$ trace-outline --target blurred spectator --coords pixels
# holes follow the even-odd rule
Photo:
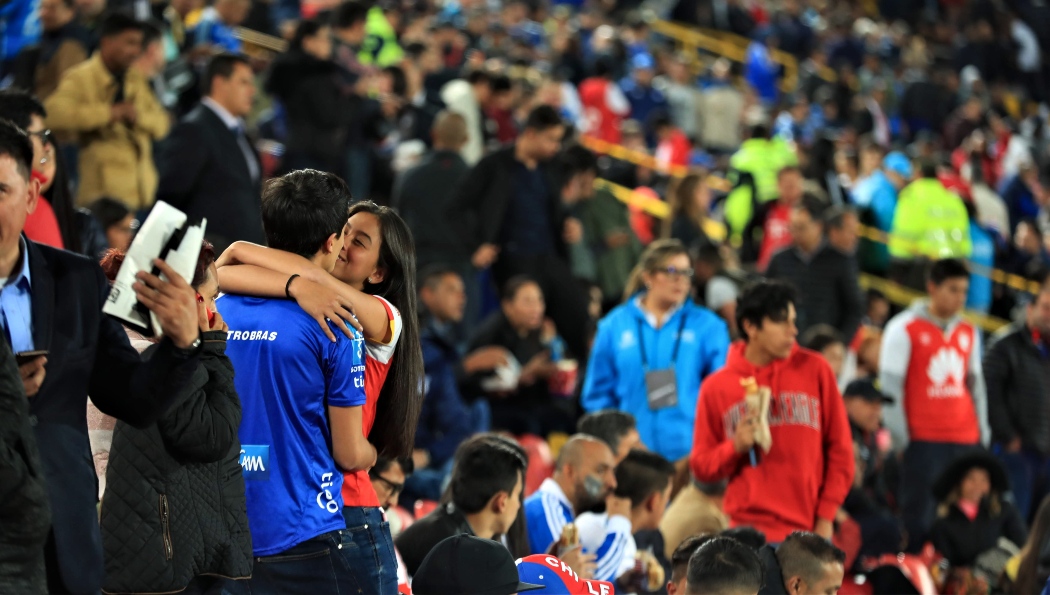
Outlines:
[[[1022,593],[1035,592],[1039,589],[1038,585],[1046,584],[1050,575],[1050,551],[1047,546],[1050,542],[1050,498],[1044,498],[1035,515],[1027,541],[1019,554],[1010,560],[1004,572],[1007,584],[1003,585],[1004,592],[1011,593]]]
[[[765,25],[755,30],[752,35],[752,41],[748,47],[744,62],[745,66],[744,76],[747,82],[756,93],[763,103],[770,107],[774,105],[779,96],[778,81],[781,67],[772,58],[769,47],[775,45],[775,38],[772,31]]]
[[[848,257],[853,266],[857,266],[855,257],[858,249],[860,238],[860,222],[856,211],[849,207],[837,206],[825,211],[824,216],[828,244],[835,249]]]
[[[700,114],[698,106],[703,96],[692,73],[689,55],[685,53],[676,53],[668,62],[667,75],[657,77],[654,83],[667,97],[669,108],[669,114],[674,125],[689,139],[695,142],[699,140],[699,129],[698,122]]]
[[[204,9],[199,21],[192,31],[193,45],[200,50],[209,50],[214,53],[225,52],[238,53],[242,51],[242,44],[240,40],[235,34],[235,29],[242,24],[247,17],[251,7],[251,0],[215,0],[214,4]]]
[[[636,267],[625,293],[625,303],[611,311],[599,324],[581,395],[581,406],[589,412],[613,408],[631,413],[637,421],[641,440],[647,447],[673,461],[681,460],[689,453],[696,410],[696,397],[704,379],[723,365],[730,338],[726,326],[712,313],[689,300],[691,261],[685,248],[677,240],[661,240],[651,244]]]
[[[633,450],[621,461],[617,463],[615,473],[617,486],[613,494],[630,502],[629,518],[632,535],[657,530],[669,500],[675,468],[672,463],[660,455],[642,450]],[[606,558],[605,566],[599,566],[595,575],[602,580],[614,581],[633,590],[648,584],[648,566],[636,571],[636,555],[640,550],[632,536],[624,544],[618,555]],[[606,528],[611,519],[608,513],[584,512],[575,519],[581,545],[585,551],[601,551],[602,542],[606,537]]]
[[[617,465],[623,460],[632,449],[644,448],[636,425],[636,421],[631,414],[613,409],[607,409],[586,414],[578,421],[577,432],[595,437],[606,443],[612,451]]]
[[[702,545],[716,538],[718,534],[699,534],[688,538],[675,548],[670,558],[672,570],[666,586],[668,595],[686,595],[689,562],[693,555]]]
[[[722,593],[736,595],[756,595],[760,592],[763,582],[763,563],[755,551],[738,541],[728,537],[715,537],[700,546],[689,560],[687,574],[685,595],[699,595],[709,593]]]
[[[548,387],[548,381],[556,371],[551,347],[558,335],[555,325],[544,317],[545,305],[544,295],[535,280],[523,276],[513,278],[505,284],[500,309],[479,325],[470,340],[469,349],[472,353],[484,347],[496,346],[505,350],[507,362],[474,372],[467,380],[468,397],[474,397],[483,394],[488,398],[492,412],[492,427],[518,434],[533,434],[543,437],[554,431],[569,433],[574,425],[573,403],[562,399],[555,400]]]
[[[77,20],[84,28],[88,30],[92,37],[93,46],[97,49],[99,38],[99,31],[105,16],[108,3],[107,0],[74,0],[77,12]]]
[[[492,266],[495,279],[500,286],[516,275],[526,274],[536,278],[550,304],[550,316],[565,339],[570,352],[577,357],[586,356],[588,323],[585,296],[573,279],[567,258],[567,245],[580,238],[571,236],[581,230],[578,221],[568,218],[561,203],[560,188],[549,169],[548,161],[556,155],[564,132],[564,125],[556,111],[548,106],[540,106],[531,111],[522,133],[514,144],[491,154],[478,163],[463,182],[452,210],[465,245],[473,251],[472,262],[476,268],[483,269]]]
[[[647,127],[651,124],[650,117],[668,108],[667,99],[662,92],[653,87],[653,82],[655,75],[655,61],[649,53],[640,53],[633,56],[630,62],[630,74],[620,82],[620,86],[631,107],[630,116]]]
[[[164,9],[161,15],[165,26],[165,54],[168,60],[174,60],[187,51],[192,40],[192,36],[187,29],[187,20],[191,14],[199,10],[203,4],[203,0],[172,0]]]
[[[662,168],[684,167],[688,165],[691,145],[689,140],[682,130],[676,127],[667,112],[661,112],[653,116],[650,120],[650,125],[655,137],[657,144],[654,156],[658,165]]]
[[[470,72],[466,79],[457,79],[446,84],[441,91],[441,98],[449,111],[460,115],[465,119],[467,140],[461,145],[460,154],[468,166],[475,166],[485,154],[486,139],[484,110],[488,107],[493,95],[493,75],[484,70],[478,69]]]
[[[137,224],[134,215],[124,203],[108,197],[103,197],[90,204],[88,210],[104,229],[105,239],[108,244],[108,248],[123,251],[127,251],[130,246]]]
[[[489,595],[512,595],[542,588],[541,586],[520,581],[514,559],[503,545],[490,539],[480,538],[468,534],[449,537],[434,546],[422,561],[412,584],[412,591],[418,595],[445,595],[449,593],[485,593]]]
[[[423,560],[436,544],[453,535],[464,534],[492,540],[507,532],[517,517],[523,501],[524,479],[527,462],[523,450],[502,440],[476,439],[464,443],[456,453],[456,461],[449,486],[451,501],[441,506],[403,531],[395,541],[405,561],[408,574],[415,576]]]
[[[934,502],[931,496],[932,483],[956,457],[979,448],[989,440],[986,386],[980,363],[982,350],[977,328],[961,317],[968,287],[969,273],[963,260],[945,259],[936,261],[929,268],[927,287],[928,299],[919,301],[887,323],[881,350],[879,378],[882,390],[896,402],[884,408],[885,423],[892,435],[894,447],[902,451],[900,508],[909,539],[909,551],[917,551],[923,544],[934,515]]]
[[[6,489],[2,500],[4,518],[19,518],[18,522],[6,523],[0,534],[0,553],[6,561],[0,569],[0,589],[7,592],[44,593],[47,585],[43,552],[48,536],[51,517],[41,461],[34,436],[32,419],[15,357],[7,341],[0,340],[0,398],[6,413],[2,418],[2,452],[0,464],[4,470]]]
[[[426,377],[424,401],[416,431],[414,448],[415,474],[406,484],[406,494],[412,499],[440,500],[443,482],[449,473],[455,448],[472,434],[489,431],[491,413],[486,400],[478,399],[471,403],[466,402],[460,392],[457,382],[465,373],[454,338],[453,325],[462,321],[466,298],[462,279],[454,269],[433,264],[419,275],[420,301],[423,305],[426,318],[422,325],[421,340]]]
[[[469,254],[464,251],[462,238],[456,234],[455,222],[450,220],[450,210],[458,185],[470,170],[459,154],[468,138],[465,118],[457,112],[443,111],[435,119],[432,132],[433,149],[418,165],[402,174],[395,185],[393,203],[412,231],[417,253],[417,264],[420,270],[437,263],[455,266],[461,275],[473,277],[474,273],[469,264]]]
[[[28,46],[22,50],[14,64],[12,87],[30,90],[35,96],[45,99],[56,90],[64,72],[88,59],[94,43],[90,33],[76,21],[77,14],[75,0],[41,0],[39,4],[39,18],[43,30],[38,44]]]
[[[622,122],[631,114],[631,106],[615,79],[614,64],[609,56],[600,56],[596,59],[593,69],[593,76],[582,81],[579,86],[579,94],[583,109],[583,115],[586,125],[580,132],[610,143],[620,143]]]
[[[1022,163],[1016,175],[1008,178],[1004,177],[1000,189],[1001,196],[1008,209],[1011,227],[1015,227],[1022,220],[1034,217],[1039,213],[1041,205],[1046,202],[1045,191],[1041,182],[1038,167],[1032,163]]]
[[[793,213],[804,198],[803,182],[804,178],[800,169],[794,166],[789,166],[782,169],[777,175],[777,195],[774,200],[758,204],[743,231],[743,243],[741,249],[741,260],[745,263],[755,263],[759,271],[765,271],[773,255],[781,250],[790,246],[792,242],[790,221]],[[809,202],[819,204],[821,202],[810,195]]]
[[[701,388],[690,464],[695,478],[705,483],[728,479],[724,510],[735,525],[750,525],[766,534],[771,542],[781,541],[793,531],[812,530],[826,539],[832,538],[834,520],[853,480],[854,466],[848,421],[831,368],[816,354],[796,346],[795,294],[792,288],[780,282],[762,281],[745,290],[738,301],[737,320],[745,339],[731,347],[725,367],[711,376]],[[749,408],[741,381],[750,378],[771,390],[768,420],[759,418],[759,411]],[[810,487],[782,498],[755,500],[747,495],[775,489],[786,480]],[[763,434],[772,439],[763,448],[759,441]],[[799,465],[802,460],[811,461],[813,465]]]
[[[696,301],[719,315],[728,326],[731,338],[736,338],[739,333],[735,319],[736,302],[739,292],[736,282],[725,275],[723,258],[719,246],[709,243],[703,243],[698,246],[694,267],[694,285],[696,292]]]
[[[263,89],[277,99],[287,114],[288,134],[282,168],[286,171],[301,169],[314,169],[335,173],[342,172],[344,144],[351,118],[356,115],[341,87],[339,67],[332,61],[332,39],[330,26],[320,21],[308,19],[300,22],[296,27],[288,52],[280,55],[274,62]]]
[[[641,243],[631,228],[629,207],[603,186],[594,189],[592,196],[580,202],[576,207],[583,229],[583,236],[594,255],[595,281],[602,293],[603,312],[620,303],[630,273],[642,251]]]
[[[731,66],[729,61],[720,57],[712,66],[711,81],[703,91],[701,98],[696,104],[699,115],[700,145],[713,154],[727,154],[737,150],[741,143],[741,131],[745,103],[743,93],[734,87],[731,77]]]
[[[383,68],[394,65],[400,62],[404,54],[399,44],[397,35],[402,22],[401,7],[395,2],[386,2],[371,6],[369,10],[366,22],[366,38],[359,54],[360,61],[364,64]]]
[[[1027,535],[1024,521],[1012,503],[1004,498],[1009,490],[1008,479],[997,459],[982,451],[956,458],[937,478],[933,486],[933,493],[938,503],[937,518],[930,530],[930,540],[938,552],[944,556],[952,567],[973,567],[980,555],[999,546],[1001,538],[1007,540],[1016,548],[1026,543]]]
[[[846,346],[840,333],[832,326],[825,324],[818,324],[813,326],[800,336],[799,341],[800,346],[820,354],[829,365],[837,378],[841,378],[846,354]]]
[[[177,124],[162,146],[158,159],[160,182],[157,197],[186,213],[191,218],[208,218],[207,236],[220,252],[234,242],[241,240],[259,244],[264,243],[259,196],[262,176],[259,158],[246,133],[244,119],[250,113],[255,94],[254,77],[247,57],[231,54],[219,54],[210,59],[204,74],[204,96],[200,104]]]
[[[166,135],[170,126],[169,119],[140,71],[131,67],[141,54],[144,34],[140,23],[120,13],[111,13],[101,24],[99,50],[92,58],[66,71],[55,93],[45,101],[52,129],[58,132],[76,133],[79,150],[79,181],[77,199],[79,204],[85,205],[103,196],[109,196],[123,201],[134,210],[147,209],[153,204],[158,178],[152,155],[152,144]]]
[[[7,2],[0,10],[0,69],[0,74],[7,77],[12,67],[12,63],[25,47],[37,42],[41,35],[41,23],[36,14],[38,3],[26,0]]]
[[[1014,232],[1013,241],[1005,266],[1008,271],[1021,276],[1032,278],[1038,276],[1042,270],[1050,264],[1050,252],[1046,247],[1043,230],[1032,219],[1023,219],[1018,223]]]
[[[842,586],[845,572],[844,565],[846,556],[844,552],[816,534],[799,531],[791,533],[776,549],[768,545],[763,547],[759,552],[765,571],[765,584],[759,592],[762,595],[772,595],[792,593],[837,593]]]
[[[797,158],[783,140],[769,138],[769,129],[762,124],[751,127],[751,135],[732,156],[730,163],[729,181],[734,185],[725,202],[725,219],[733,238],[743,236],[745,242],[749,241],[747,226],[757,226],[753,220],[758,217],[758,208],[780,197],[785,200],[797,199],[801,192],[801,171],[797,166]],[[783,197],[785,186],[788,182],[798,191],[787,198]],[[796,173],[798,178],[793,177],[787,180],[781,180],[781,174],[786,171]],[[786,244],[786,224],[783,236]]]
[[[1050,338],[1050,288],[1043,284],[1040,291],[1025,308],[1025,320],[1006,327],[995,336],[983,360],[983,367],[988,393],[988,413],[993,445],[1009,476],[1013,500],[1023,518],[1029,518],[1033,504],[1039,502],[1050,490],[1050,434],[1050,348],[1047,343]]]
[[[998,251],[997,234],[980,223],[977,218],[976,205],[970,201],[963,201],[969,217],[969,227],[972,252],[969,261],[973,270],[970,280],[966,304],[967,309],[984,314],[988,314],[993,302],[993,281],[991,277]]]
[[[801,201],[791,209],[789,224],[792,246],[775,253],[765,272],[768,278],[785,280],[798,288],[800,298],[797,325],[800,334],[817,324],[826,324],[838,330],[842,337],[852,337],[860,323],[863,314],[861,297],[858,287],[856,260],[826,242],[824,231],[824,205],[812,195],[804,195]]]
[[[613,494],[617,486],[613,455],[607,445],[596,438],[577,434],[568,440],[560,452],[553,477],[545,480],[537,492],[527,499],[524,506],[531,552],[535,554],[550,553],[563,558],[563,527],[576,521],[577,513],[605,501],[608,520],[594,535],[588,534],[585,543],[583,531],[579,534],[582,553],[591,557],[595,565],[593,577],[598,580],[614,581],[622,558],[618,555],[631,540],[631,501]]]
[[[972,252],[969,228],[969,218],[961,198],[947,190],[937,178],[936,166],[933,162],[927,161],[921,165],[921,176],[901,191],[894,217],[889,240],[889,252],[891,259],[890,279],[914,289],[922,288],[920,280],[929,261],[946,258],[968,258]]]
[[[872,142],[861,148],[861,178],[854,186],[851,193],[855,203],[860,210],[860,222],[884,233],[889,233],[892,227],[898,192],[906,186],[912,177],[911,163],[904,154],[896,151],[883,157],[883,149]],[[861,269],[872,274],[885,275],[889,267],[889,251],[886,241],[877,241],[866,237],[861,240],[859,255]]]

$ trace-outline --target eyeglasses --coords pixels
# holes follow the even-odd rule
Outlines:
[[[27,135],[34,137],[38,137],[42,143],[47,144],[52,144],[52,132],[48,129],[39,131],[27,131]]]
[[[681,277],[684,277],[688,279],[692,279],[694,275],[694,270],[691,268],[680,269],[676,267],[668,266],[670,267],[654,269],[653,273],[664,273],[673,279],[677,279]]]
[[[369,473],[371,480],[377,480],[386,485],[387,489],[391,491],[391,497],[399,495],[403,490],[405,486],[401,483],[396,483],[376,474]]]

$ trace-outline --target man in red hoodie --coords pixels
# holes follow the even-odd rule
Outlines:
[[[850,488],[854,472],[854,460],[848,418],[832,370],[820,355],[796,345],[796,293],[792,287],[780,282],[762,281],[747,288],[739,298],[736,317],[744,338],[731,347],[725,367],[707,378],[701,388],[690,463],[696,481],[712,483],[728,478],[723,507],[733,526],[749,525],[765,533],[770,543],[782,542],[793,531],[812,531],[830,540],[833,532],[833,521]],[[771,441],[761,440],[764,432],[757,413],[748,407],[744,386],[751,383],[770,390],[768,430]]]

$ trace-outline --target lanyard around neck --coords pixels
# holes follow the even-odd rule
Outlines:
[[[682,305],[682,310],[671,358],[671,366],[673,367],[677,359],[682,335],[687,317],[687,313]],[[644,324],[641,318],[637,320],[638,326],[638,333],[639,349],[644,370],[649,370],[649,366],[644,341]],[[658,333],[660,329],[655,329]]]

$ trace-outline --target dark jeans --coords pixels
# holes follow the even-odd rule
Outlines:
[[[932,487],[935,481],[956,458],[981,448],[977,445],[912,441],[907,447],[903,455],[901,467],[900,504],[901,515],[908,535],[907,551],[913,553],[920,551],[926,541],[928,531],[933,522],[936,506],[932,492]]]
[[[581,286],[573,276],[568,264],[555,254],[532,256],[523,256],[507,253],[501,253],[493,269],[495,280],[499,289],[511,278],[520,275],[530,276],[538,282],[544,294],[547,314],[554,322],[559,334],[563,337],[570,351],[582,364],[587,359],[590,322],[588,312],[588,299]]]
[[[368,588],[366,584],[359,581],[354,561],[360,556],[359,547],[349,531],[341,530],[324,534],[297,545],[279,554],[255,558],[252,576],[249,580],[226,581],[223,594],[236,595],[271,595],[296,594],[311,595],[317,593],[350,594],[379,592]]]
[[[1006,453],[996,445],[995,451],[1009,477],[1014,503],[1023,518],[1027,520],[1032,516],[1043,499],[1050,491],[1050,459],[1032,451],[1024,450],[1018,453]]]
[[[389,525],[382,510],[377,507],[344,507],[343,514],[354,546],[346,557],[361,586],[361,593],[381,595],[396,595],[398,591],[397,566]]]

